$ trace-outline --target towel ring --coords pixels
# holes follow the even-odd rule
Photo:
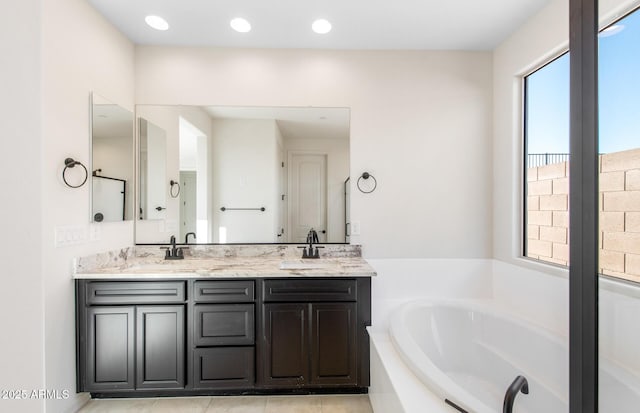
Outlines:
[[[72,158],[66,158],[64,161],[65,166],[62,172],[62,178],[64,182],[68,187],[73,188],[78,188],[84,185],[88,178],[88,173],[87,169],[81,162],[77,161]],[[74,168],[76,165],[80,165],[84,170],[85,176],[83,182],[78,185],[70,185],[66,178],[66,173],[67,169]]]
[[[369,172],[364,172],[358,179],[357,184],[357,188],[363,193],[367,194],[372,192],[376,189],[377,185],[377,181],[374,176],[368,173]],[[373,182],[373,187],[369,190],[364,190],[361,186],[361,181],[364,180],[363,182],[367,182],[368,178],[372,178]]]
[[[172,198],[176,198],[179,196],[181,189],[179,182],[172,180],[170,182],[170,194]],[[177,186],[177,191],[174,195],[174,186]]]

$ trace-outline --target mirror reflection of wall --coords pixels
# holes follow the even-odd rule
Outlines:
[[[91,134],[92,158],[91,221],[98,222],[107,222],[128,220],[132,219],[134,200],[132,189],[134,171],[133,167],[134,141],[133,113],[111,102],[97,94],[92,92],[91,101]]]
[[[311,228],[316,229],[321,242],[346,242],[344,180],[349,174],[349,108],[300,108],[137,105],[137,114],[153,121],[167,132],[166,179],[179,179],[181,190],[178,199],[169,199],[162,224],[154,225],[140,221],[136,225],[136,243],[166,243],[173,234],[183,243],[189,233],[189,243],[298,243],[306,241],[306,235]]]
[[[163,129],[141,117],[139,117],[139,124],[139,220],[153,220],[164,219],[167,201],[166,198],[166,187],[167,183],[166,174],[166,134]]]
[[[210,187],[209,178],[209,161],[208,134],[190,123],[187,119],[179,117],[179,169],[181,189],[180,193],[179,238],[186,241],[188,233],[190,237],[189,242],[210,243],[211,226],[209,217],[210,198],[206,189]]]

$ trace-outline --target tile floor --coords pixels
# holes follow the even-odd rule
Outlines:
[[[232,396],[210,397],[169,398],[135,399],[114,399],[92,400],[77,413],[372,413],[372,409],[367,395],[314,395],[312,396]]]

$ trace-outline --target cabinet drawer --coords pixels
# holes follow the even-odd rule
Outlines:
[[[183,302],[185,299],[185,282],[181,281],[173,282],[91,282],[86,285],[86,302],[89,304],[135,304],[158,303],[172,303]]]
[[[207,305],[199,304],[194,307],[194,345],[199,346],[247,345],[254,345],[254,304],[211,304]]]
[[[194,385],[196,389],[227,388],[249,388],[254,386],[255,380],[255,351],[254,347],[218,347],[214,348],[194,349]]]
[[[291,302],[346,301],[356,301],[357,295],[356,280],[352,279],[270,279],[263,282],[263,297],[265,302]]]
[[[253,302],[255,298],[255,292],[254,281],[196,281],[194,284],[194,300],[197,302],[214,302],[218,303],[229,302]]]

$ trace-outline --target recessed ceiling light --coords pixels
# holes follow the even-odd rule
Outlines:
[[[150,15],[145,17],[145,22],[154,29],[163,31],[168,30],[169,26],[168,22],[164,19],[161,17],[153,15]]]
[[[318,19],[313,22],[312,26],[312,30],[316,33],[321,34],[325,34],[331,31],[332,27],[331,23],[328,21],[324,19]]]
[[[251,25],[246,19],[242,18],[234,18],[230,23],[231,27],[238,32],[243,33],[249,32],[251,29]]]

